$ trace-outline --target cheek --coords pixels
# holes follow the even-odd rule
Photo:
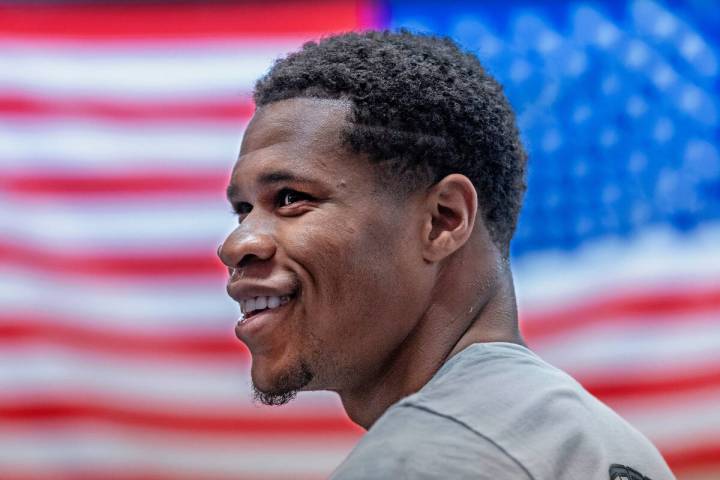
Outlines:
[[[308,317],[314,332],[325,338],[332,336],[339,339],[349,336],[357,339],[374,332],[380,325],[384,329],[389,327],[386,316],[395,322],[407,283],[406,260],[396,225],[383,224],[370,218],[349,219],[338,215],[342,222],[329,219],[306,226],[296,240],[296,247],[303,246],[305,261],[302,266],[313,279],[310,298],[312,311]]]
[[[344,221],[337,221],[332,218],[319,218],[317,222],[307,224],[295,238],[294,250],[297,255],[296,259],[309,274],[313,296],[319,297],[327,305],[331,303],[339,304],[356,297],[360,297],[358,291],[361,286],[366,288],[370,285],[377,283],[377,272],[373,271],[376,258],[381,255],[380,246],[366,225],[348,220]]]

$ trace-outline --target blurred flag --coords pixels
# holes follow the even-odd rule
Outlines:
[[[235,221],[223,196],[230,170],[238,152],[242,132],[254,109],[250,95],[254,82],[279,56],[325,34],[372,25],[372,9],[363,2],[318,2],[224,3],[136,4],[18,6],[0,8],[0,479],[75,479],[322,478],[341,462],[360,434],[346,417],[334,394],[308,394],[286,408],[274,409],[253,406],[249,384],[249,356],[234,336],[233,327],[240,311],[224,294],[225,271],[215,258],[215,250]]]
[[[697,1],[676,9],[648,0],[603,3],[601,7],[587,2],[491,2],[418,5],[403,1],[392,1],[391,25],[449,34],[477,53],[489,71],[499,78],[517,112],[520,130],[530,152],[528,193],[512,248],[522,330],[530,347],[547,360],[564,369],[653,440],[680,479],[720,479],[720,156],[718,152],[718,35],[706,20],[712,8]]]

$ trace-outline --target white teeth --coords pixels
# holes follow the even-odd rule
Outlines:
[[[241,310],[244,315],[246,315],[254,311],[266,309],[273,309],[283,305],[290,301],[290,296],[286,295],[284,296],[262,296],[240,301]]]
[[[249,299],[245,301],[244,309],[245,313],[249,313],[255,310],[255,299]]]
[[[267,305],[267,297],[257,297],[255,300],[255,306],[256,310],[266,309]]]

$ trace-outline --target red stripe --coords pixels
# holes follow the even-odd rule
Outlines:
[[[708,471],[717,471],[719,479],[720,477],[720,441],[716,440],[705,440],[701,444],[685,447],[669,447],[662,450],[663,456],[675,474],[702,469]]]
[[[124,465],[121,469],[130,471],[119,472],[116,464],[110,464],[104,469],[93,467],[71,467],[66,465],[47,468],[43,470],[34,470],[18,468],[11,468],[7,466],[0,466],[0,479],[5,480],[143,480],[196,480],[200,479],[227,480],[317,480],[327,479],[326,475],[312,475],[295,472],[291,475],[285,474],[266,474],[258,473],[248,474],[240,471],[221,474],[216,471],[210,472],[202,472],[197,468],[193,468],[193,473],[182,474],[175,469],[170,473],[157,469],[150,470],[150,466]]]
[[[0,315],[0,341],[16,345],[20,343],[48,343],[85,352],[96,352],[103,354],[157,357],[181,356],[222,358],[230,362],[247,362],[249,358],[247,350],[234,336],[230,325],[226,332],[208,333],[193,332],[185,335],[169,335],[122,332],[69,324],[69,320],[43,318],[36,315]],[[654,372],[643,371],[633,372],[627,369],[612,372],[604,375],[576,373],[575,378],[597,397],[610,404],[615,404],[626,400],[658,398],[652,402],[671,402],[675,396],[720,387],[720,366],[706,361],[700,361],[695,365],[682,368],[663,366]]]
[[[218,477],[217,472],[207,475],[197,472],[185,475],[175,471],[171,473],[165,473],[155,470],[151,471],[127,467],[122,470],[133,470],[119,473],[118,469],[108,466],[106,470],[85,468],[80,471],[69,467],[53,469],[52,471],[43,471],[15,468],[11,470],[6,467],[0,468],[0,477],[4,480],[96,480],[100,478],[108,480],[195,480],[199,478],[212,478],[216,480],[237,479],[238,473],[230,474],[226,477]],[[688,449],[664,453],[664,457],[675,474],[691,474],[693,470],[702,470],[702,478],[710,478],[714,472],[720,479],[720,444],[698,446]],[[289,477],[285,475],[274,476],[258,474],[254,474],[250,476],[245,475],[241,477],[246,480],[285,480]],[[293,473],[292,478],[298,480],[309,480],[322,478]]]
[[[605,402],[612,404],[622,400],[628,400],[636,398],[646,399],[650,396],[655,396],[661,401],[671,401],[674,396],[706,389],[714,389],[720,387],[720,365],[713,365],[709,360],[689,368],[680,369],[667,365],[659,366],[654,374],[647,372],[635,372],[629,371],[633,365],[618,367],[613,374],[600,378],[594,375],[574,375],[586,389]]]
[[[288,1],[274,2],[213,3],[208,5],[193,3],[177,3],[170,5],[112,4],[13,6],[0,7],[0,33],[13,36],[87,38],[97,39],[158,38],[186,38],[274,36],[316,36],[331,31],[345,31],[365,27],[361,23],[362,2],[348,1],[321,0],[313,2]]]
[[[99,195],[108,196],[125,195],[188,194],[214,195],[219,198],[224,196],[224,192],[229,180],[231,164],[229,161],[227,171],[215,172],[182,173],[166,172],[127,172],[119,174],[105,175],[84,174],[80,175],[56,174],[49,174],[42,172],[0,172],[0,186],[5,192],[20,196],[24,195],[74,196]]]
[[[232,122],[238,125],[248,120],[254,113],[254,103],[249,97],[241,96],[228,98],[188,102],[130,101],[114,101],[99,99],[44,98],[18,94],[6,94],[0,96],[0,115],[30,116],[34,119],[41,117],[91,117],[95,119],[130,122],[155,120],[164,121],[201,121]]]
[[[0,401],[0,422],[20,422],[26,425],[30,422],[39,422],[77,420],[92,420],[127,426],[149,427],[176,432],[237,435],[243,436],[256,434],[271,435],[345,434],[349,437],[356,437],[362,434],[362,430],[342,415],[315,416],[306,414],[294,416],[270,416],[250,415],[227,417],[171,414],[166,411],[157,411],[122,408],[79,400],[50,400],[43,402],[36,401],[8,402]],[[662,454],[672,469],[676,472],[705,467],[720,467],[720,443],[706,441],[701,444],[684,447],[675,445],[662,448]]]
[[[235,436],[246,436],[256,434],[268,435],[337,434],[356,436],[363,431],[340,412],[334,411],[328,414],[316,414],[305,411],[301,414],[285,415],[262,415],[258,412],[248,414],[216,415],[204,415],[185,412],[171,412],[167,409],[158,410],[122,407],[91,399],[89,395],[83,395],[76,392],[77,398],[15,399],[0,400],[0,422],[40,422],[78,420],[100,421],[111,424],[187,433],[221,434]]]
[[[219,277],[226,275],[226,270],[210,247],[208,252],[195,253],[171,252],[154,255],[125,255],[94,253],[78,254],[40,249],[9,244],[0,244],[0,261],[8,264],[34,268],[46,272],[57,272],[68,275],[115,277],[183,277],[194,278],[198,276]]]
[[[64,466],[53,465],[43,471],[41,466],[35,470],[15,468],[4,465],[0,467],[0,479],[5,480],[145,480],[287,480],[291,478],[286,474],[279,474],[247,473],[243,471],[230,472],[223,474],[203,472],[193,467],[194,473],[180,473],[174,470],[170,474],[159,471],[148,466],[107,464],[107,469],[82,467],[71,467],[62,462]],[[320,480],[327,479],[327,475],[312,475],[293,472],[291,480]]]
[[[183,335],[171,334],[151,334],[136,332],[125,332],[104,328],[95,328],[70,324],[67,320],[43,318],[38,316],[0,314],[0,342],[12,344],[38,342],[49,343],[86,352],[96,352],[104,354],[116,354],[122,356],[135,356],[140,355],[152,357],[184,356],[221,357],[231,363],[243,363],[249,361],[248,352],[244,345],[234,337],[231,319],[228,319],[228,327],[226,332],[205,333],[200,331],[193,331]],[[198,325],[204,323],[198,319]]]
[[[643,323],[656,326],[665,319],[675,323],[677,315],[720,310],[720,287],[714,286],[692,289],[676,287],[672,290],[649,292],[626,292],[617,296],[592,300],[541,313],[521,312],[521,330],[530,343],[540,341],[544,338],[596,325],[606,325],[612,323],[627,325],[628,322]]]

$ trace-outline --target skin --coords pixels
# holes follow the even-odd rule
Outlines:
[[[477,221],[477,195],[471,182],[464,175],[454,174],[399,200],[378,183],[376,167],[360,155],[350,153],[341,145],[342,128],[346,126],[351,106],[347,101],[298,98],[268,104],[257,111],[246,132],[228,191],[229,199],[239,213],[239,226],[228,236],[218,253],[231,272],[227,292],[236,299],[254,292],[298,292],[287,306],[238,326],[235,333],[250,349],[253,359],[251,374],[255,389],[275,395],[295,390],[330,390],[338,393],[351,420],[368,429],[390,405],[421,388],[450,357],[475,342],[500,341],[522,343],[517,327],[516,305],[509,267],[492,241],[481,219]]]

